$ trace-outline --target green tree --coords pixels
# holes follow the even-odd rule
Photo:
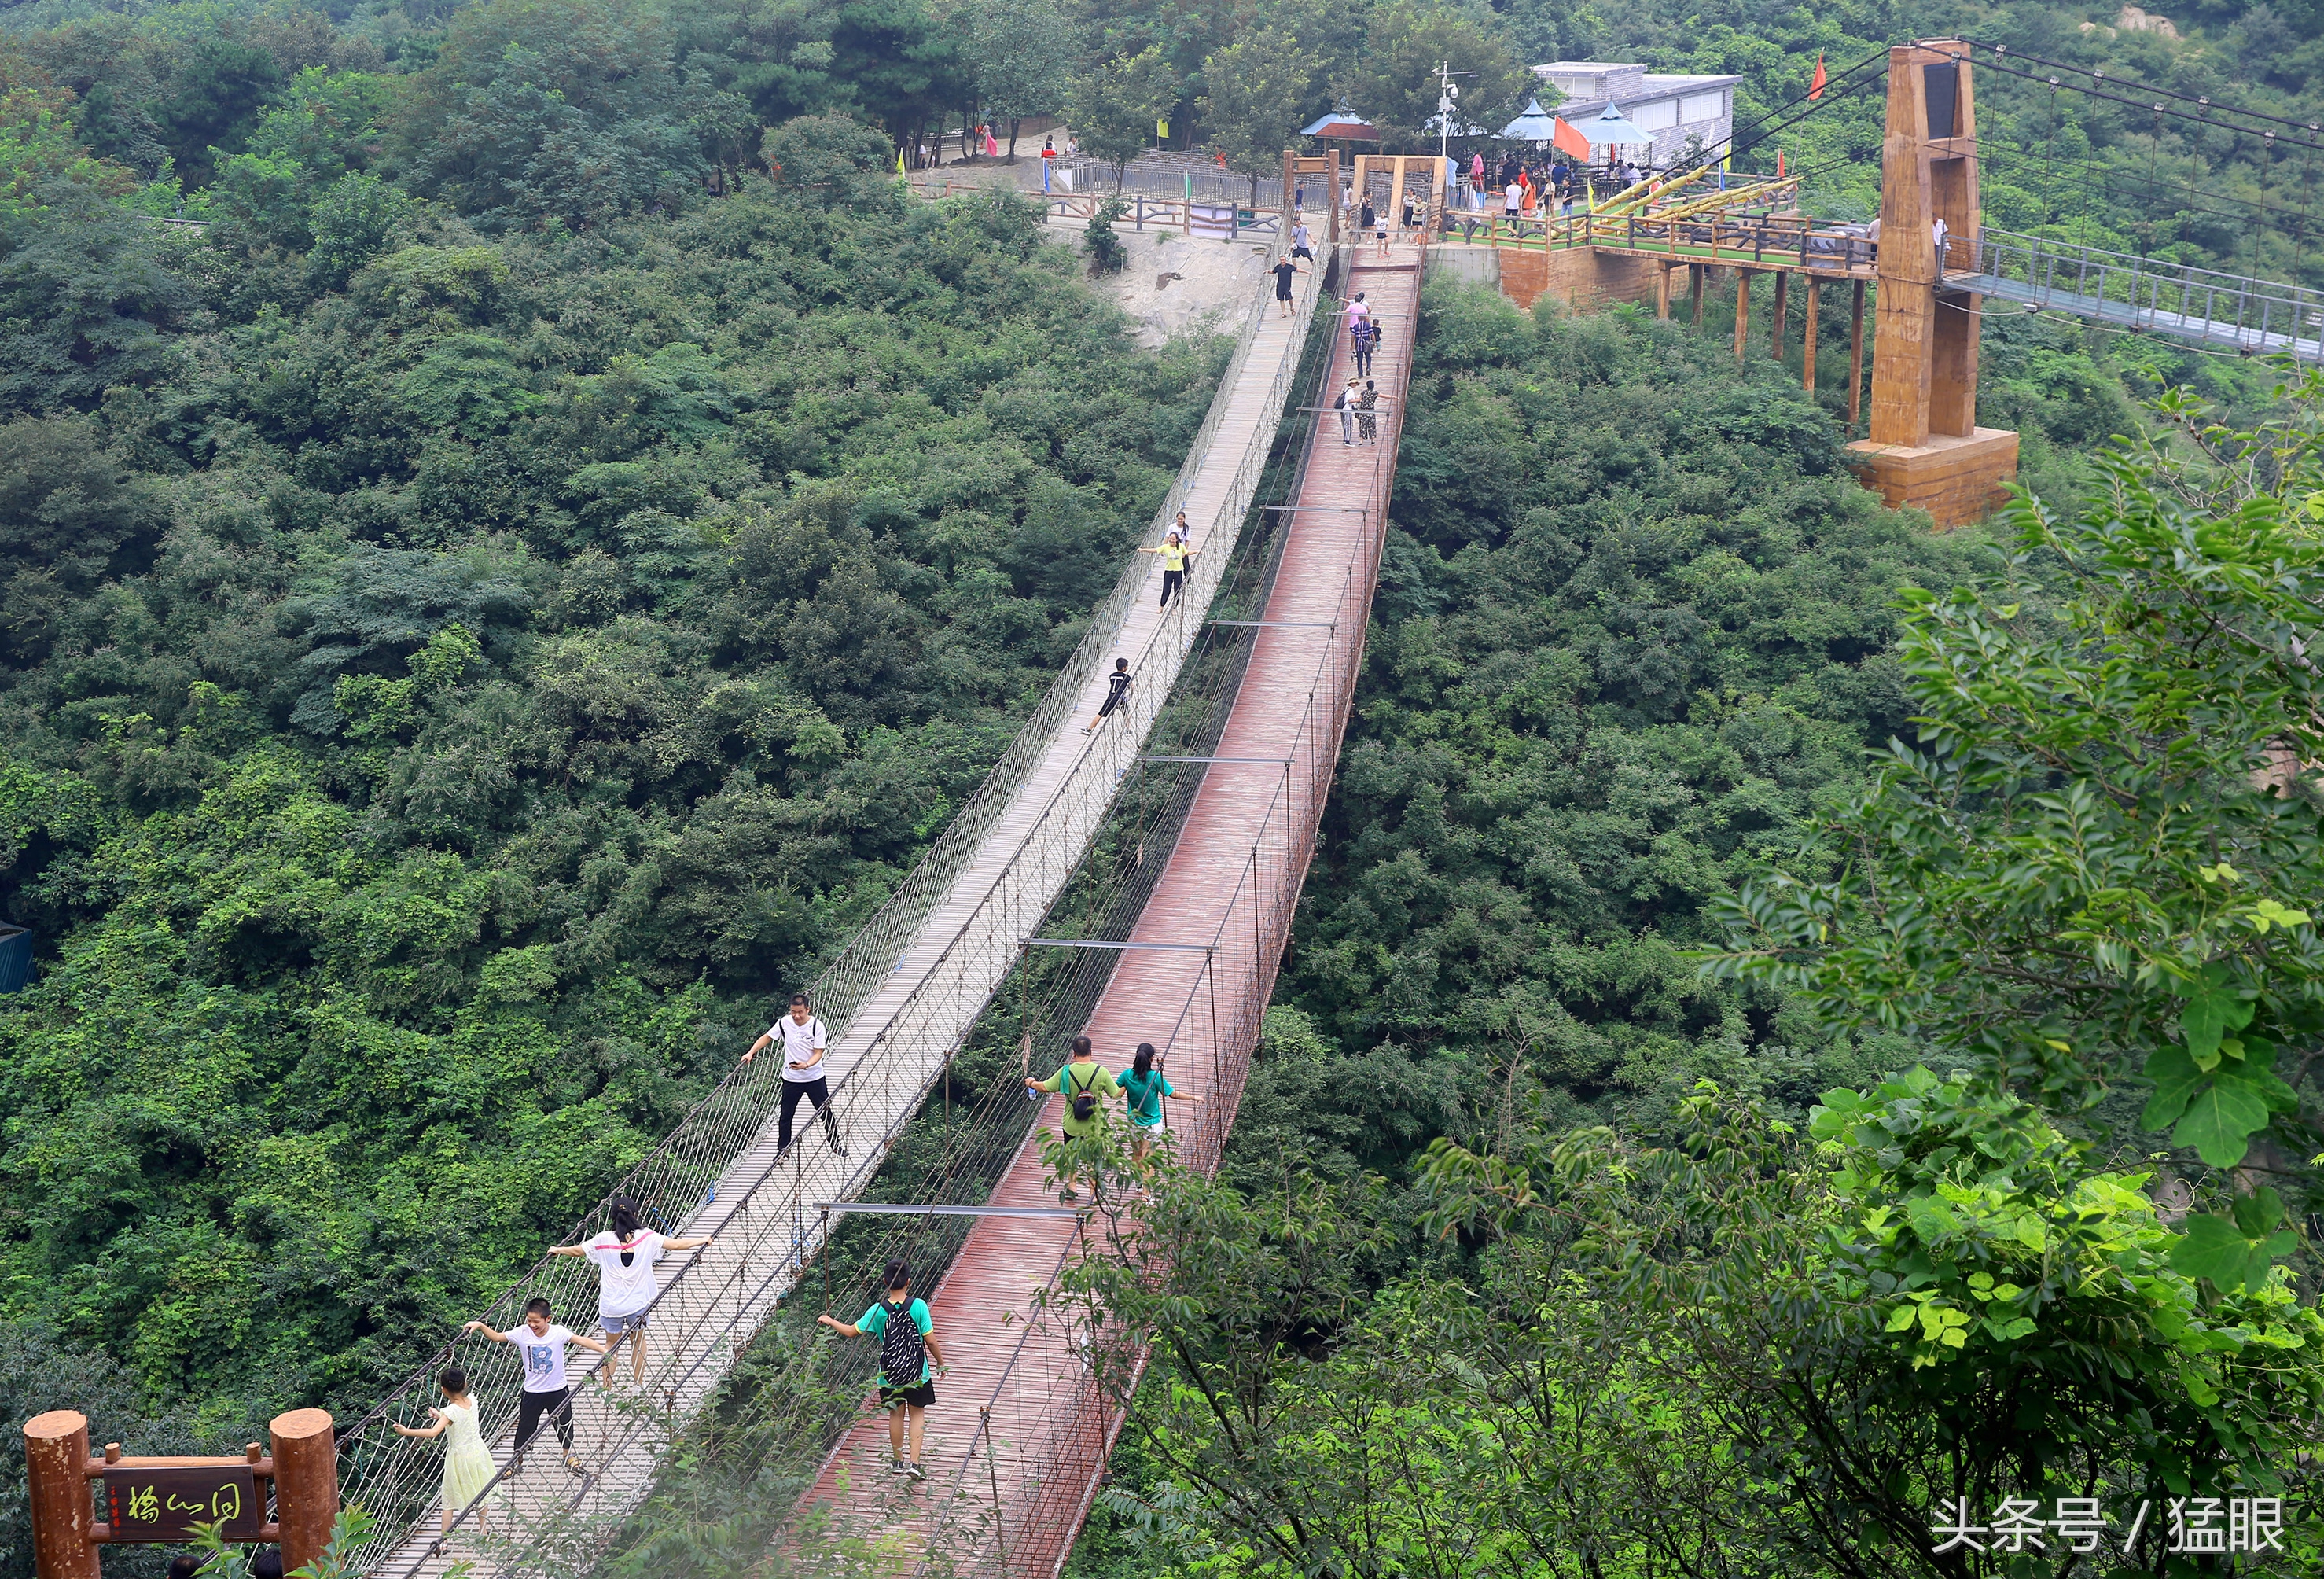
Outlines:
[[[2284,1079],[2324,1030],[2316,1004],[2324,949],[2308,910],[2324,892],[2324,852],[2313,808],[2324,685],[2306,655],[2324,564],[2309,503],[2323,476],[2315,418],[2324,383],[2312,374],[2284,391],[2295,415],[2282,427],[2242,436],[2213,431],[2224,464],[2193,470],[2134,447],[2114,446],[2098,458],[2098,485],[2069,514],[2026,499],[2006,512],[2017,544],[2004,574],[1940,595],[1912,593],[1902,654],[1921,706],[1914,743],[1894,742],[1873,785],[1822,833],[1824,858],[1847,857],[1842,875],[1817,879],[1800,870],[1747,884],[1725,913],[1753,946],[1722,958],[1721,969],[1787,984],[1829,1011],[1916,1030],[1996,1089],[2025,1089],[2062,1114],[2080,1114],[2125,1081],[2153,1087],[2141,1123],[2214,1169],[2243,1164],[2257,1136],[2273,1134],[2271,1158],[2316,1150],[2302,1098]]]
[[[1020,5],[1005,0],[973,0],[960,14],[966,23],[965,56],[978,97],[987,114],[1010,125],[1008,162],[1015,163],[1018,133],[1024,118],[1064,107],[1079,48],[1073,20],[1057,0],[1034,0]]]
[[[1373,123],[1417,145],[1435,146],[1435,138],[1427,133],[1440,91],[1439,64],[1447,61],[1462,77],[1461,118],[1496,128],[1516,115],[1539,84],[1501,32],[1459,10],[1418,0],[1396,0],[1376,12],[1366,50],[1347,71],[1347,81],[1356,104]]]
[[[1151,46],[1133,56],[1116,57],[1095,67],[1075,83],[1071,94],[1069,116],[1084,151],[1111,163],[1114,168],[1119,193],[1127,164],[1145,149],[1157,122],[1167,116],[1179,95],[1179,78],[1158,48]]]
[[[1314,117],[1323,78],[1323,60],[1313,45],[1290,27],[1262,23],[1245,31],[1231,46],[1204,63],[1208,88],[1198,103],[1210,143],[1226,155],[1230,166],[1250,176],[1253,204],[1261,176],[1279,171],[1282,151],[1296,146],[1298,129]]]

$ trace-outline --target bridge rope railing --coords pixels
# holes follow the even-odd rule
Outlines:
[[[2218,341],[2261,352],[2284,352],[2318,361],[2324,349],[2324,291],[2073,244],[1984,228],[1973,243],[1948,238],[1948,282],[1978,290],[1978,280],[2019,288],[2009,296],[2081,314],[2120,318],[2125,326]]]
[[[860,1047],[834,1085],[832,1110],[844,1114],[882,1114],[880,1136],[852,1160],[834,1156],[819,1126],[810,1121],[786,1159],[742,1180],[725,1177],[763,1140],[782,1088],[772,1057],[731,1073],[608,1195],[637,1200],[650,1223],[665,1230],[715,1228],[740,1256],[738,1266],[707,1278],[699,1254],[679,1266],[650,1314],[657,1325],[646,1395],[662,1399],[660,1410],[641,1409],[598,1445],[606,1464],[582,1491],[613,1473],[613,1464],[698,1399],[751,1321],[801,1270],[820,1240],[807,1201],[845,1198],[868,1178],[960,1036],[962,992],[975,991],[967,1018],[1013,962],[1014,940],[1046,910],[1126,768],[1167,686],[1134,690],[1126,723],[1084,756],[1017,842],[991,894],[950,936],[912,991],[878,1027],[855,1024],[860,1011],[889,981],[1076,711],[1152,576],[1143,558],[1134,559],[1093,616],[1073,656],[986,780],[900,887],[820,974],[810,993],[838,1045],[853,1039]],[[485,1440],[498,1440],[514,1414],[519,1379],[512,1350],[466,1335],[449,1344],[341,1436],[341,1494],[378,1517],[382,1532],[356,1557],[356,1571],[374,1573],[432,1508],[440,1458],[431,1444],[392,1436],[391,1423],[434,1401],[434,1374],[447,1362],[467,1369],[481,1405]],[[1274,433],[1271,421],[1256,427],[1210,521],[1228,536],[1189,567],[1187,592],[1132,660],[1162,679],[1194,642],[1203,610],[1215,588]],[[1252,302],[1214,402],[1142,540],[1156,542],[1194,489],[1217,479],[1203,464],[1235,398],[1271,301]],[[495,1329],[516,1325],[530,1297],[547,1297],[564,1319],[591,1308],[597,1275],[586,1260],[546,1257],[481,1315]],[[607,1221],[604,1201],[574,1228],[580,1240]],[[1278,411],[1290,365],[1275,372],[1267,399]],[[427,1553],[392,1570],[417,1573]]]
[[[1385,439],[1373,450],[1365,546],[1348,565],[1329,617],[1307,635],[1321,642],[1281,777],[1251,829],[1230,902],[1205,938],[1203,963],[1188,985],[1167,1035],[1156,1039],[1163,1068],[1207,1067],[1206,1099],[1174,1142],[1179,1162],[1208,1174],[1219,1166],[1290,930],[1360,671],[1363,639],[1387,528],[1385,474],[1393,474],[1395,446]],[[1122,1417],[1121,1376],[1134,1377],[1141,1363],[1127,1334],[1074,1330],[1054,1311],[1034,1316],[981,1413],[976,1434],[950,1485],[946,1515],[929,1542],[920,1574],[1019,1576],[1050,1559],[1058,1565],[1084,1517]],[[1331,357],[1324,356],[1314,395],[1304,402],[1307,431],[1301,474],[1311,457]],[[1251,603],[1263,612],[1281,568],[1287,532],[1278,538]],[[1260,633],[1245,629],[1226,697],[1231,702]],[[1062,1375],[1074,1379],[1062,1389],[1019,1380]],[[1005,1462],[1010,1491],[1000,1490]]]

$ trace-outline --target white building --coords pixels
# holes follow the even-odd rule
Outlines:
[[[1565,96],[1553,113],[1570,125],[1582,128],[1611,102],[1622,115],[1653,137],[1651,154],[1642,148],[1622,147],[1622,156],[1660,166],[1686,152],[1695,138],[1702,148],[1719,147],[1732,134],[1733,91],[1741,76],[1650,73],[1643,64],[1587,61],[1558,61],[1530,68]]]

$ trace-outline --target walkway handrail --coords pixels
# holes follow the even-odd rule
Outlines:
[[[1955,239],[1948,246],[1947,270],[2010,288],[2009,297],[2036,307],[2055,305],[2060,310],[2258,352],[2289,352],[2315,361],[2324,355],[2324,291],[1987,227],[1972,245]]]

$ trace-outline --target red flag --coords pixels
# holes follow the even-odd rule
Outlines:
[[[1827,77],[1822,52],[1820,51],[1807,98],[1812,101],[1819,99],[1824,91],[1827,84]]]
[[[1784,152],[1778,149],[1778,156],[1776,175],[1778,179],[1783,179],[1785,174],[1785,162]]]

